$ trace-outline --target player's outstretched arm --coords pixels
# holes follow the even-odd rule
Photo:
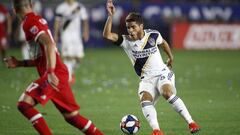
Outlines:
[[[163,41],[163,42],[161,46],[166,54],[167,54],[168,58],[166,63],[169,68],[172,69],[173,63],[173,56],[170,48],[168,43],[164,40]]]
[[[56,45],[55,43],[50,36],[52,36],[45,33],[44,33],[39,36],[38,40],[41,44],[45,45],[46,55],[47,63],[47,67],[48,81],[58,92],[58,88],[57,87],[59,83],[59,79],[58,78],[55,74],[54,71],[55,71],[56,61]]]
[[[4,61],[7,68],[11,68],[24,67],[31,67],[35,66],[35,64],[33,60],[18,60],[13,56],[9,56],[11,57],[4,58]]]
[[[116,42],[118,39],[118,34],[112,32],[112,22],[113,16],[115,12],[115,8],[113,4],[112,0],[108,0],[106,4],[106,8],[108,12],[108,17],[106,22],[105,25],[103,32],[103,37],[107,39],[113,41],[111,42]]]

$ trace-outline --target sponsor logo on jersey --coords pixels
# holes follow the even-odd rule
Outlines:
[[[155,43],[159,35],[157,34],[159,33],[151,33],[147,40],[147,42],[142,51],[133,51],[133,55],[136,59],[134,66],[135,71],[139,77],[140,75],[141,77],[142,71],[144,67],[151,55],[155,53],[157,51],[157,47],[154,45],[157,43]]]
[[[48,24],[46,23],[48,22],[44,19],[42,18],[38,21],[44,25]]]
[[[39,30],[37,27],[37,26],[34,25],[30,30],[31,33],[33,34],[37,34]]]
[[[148,57],[156,52],[157,52],[157,47],[156,46],[151,48],[150,48],[142,50],[143,51],[132,51],[133,56],[136,58],[143,58]]]
[[[151,37],[149,37],[148,42],[151,46],[155,46],[155,39]]]

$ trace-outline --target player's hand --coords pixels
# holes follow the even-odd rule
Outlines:
[[[48,73],[48,81],[51,86],[57,91],[59,91],[59,89],[57,87],[59,83],[59,79],[58,78],[53,71],[52,73]]]
[[[19,63],[17,59],[15,57],[11,56],[3,59],[5,64],[7,68],[14,68],[18,67],[18,63]]]
[[[106,6],[109,16],[113,16],[113,15],[115,12],[115,6],[113,4],[112,0],[108,0],[106,4]]]
[[[166,63],[169,69],[172,69],[173,65],[173,59],[168,58]]]

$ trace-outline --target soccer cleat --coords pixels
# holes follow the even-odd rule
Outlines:
[[[193,122],[189,124],[189,128],[191,133],[193,134],[198,132],[199,130],[200,132],[200,126],[198,125],[194,122]]]
[[[151,135],[164,135],[162,131],[157,129],[155,129],[152,133]]]

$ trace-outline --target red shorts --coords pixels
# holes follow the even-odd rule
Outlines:
[[[71,89],[68,83],[68,79],[67,79],[64,77],[58,77],[60,81],[58,87],[59,91],[57,91],[48,83],[47,78],[47,74],[36,80],[31,84],[28,87],[24,93],[34,98],[35,100],[43,105],[45,105],[50,99],[54,104],[60,111],[61,112],[72,112],[77,110],[80,108],[76,102]]]

